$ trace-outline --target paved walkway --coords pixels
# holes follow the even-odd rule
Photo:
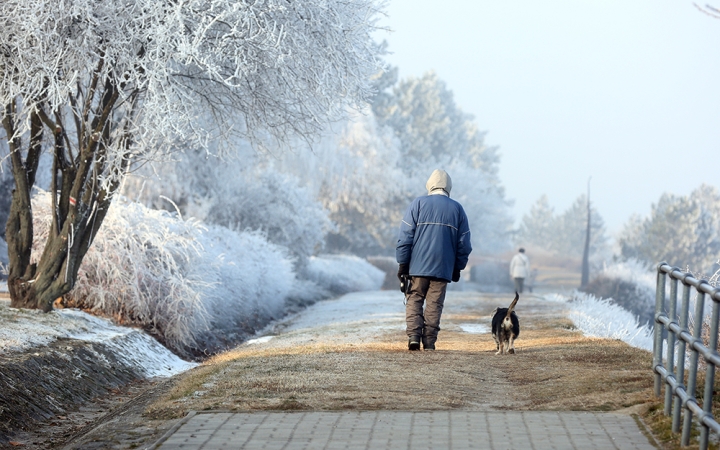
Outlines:
[[[486,412],[453,410],[449,411],[415,412],[381,411],[349,412],[265,412],[243,413],[215,412],[191,413],[151,448],[164,450],[177,449],[459,449],[534,449],[538,450],[553,449],[655,449],[631,416],[609,413],[569,412],[542,412],[496,411]]]

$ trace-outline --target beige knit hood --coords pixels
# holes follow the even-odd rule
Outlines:
[[[442,190],[448,197],[452,188],[452,181],[450,177],[447,172],[441,169],[437,169],[433,171],[426,184],[426,188],[428,192],[428,195],[434,194],[438,194],[437,190]]]

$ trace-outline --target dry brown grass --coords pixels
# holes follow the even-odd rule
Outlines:
[[[446,307],[441,335],[435,352],[408,352],[403,331],[381,334],[371,344],[334,344],[332,337],[301,346],[284,345],[280,338],[272,345],[241,346],[232,351],[217,356],[202,366],[185,374],[165,397],[149,407],[147,413],[153,417],[179,417],[191,410],[215,409],[245,411],[258,410],[413,410],[462,409],[572,410],[614,411],[649,401],[652,397],[651,354],[620,342],[582,337],[561,314],[560,306],[526,298],[518,311],[523,329],[514,355],[495,356],[495,342],[489,334],[471,334],[460,331],[460,323],[489,323],[489,313],[496,306],[505,302],[504,298],[483,296],[471,301],[459,302]]]

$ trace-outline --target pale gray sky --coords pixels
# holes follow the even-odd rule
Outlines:
[[[618,231],[632,213],[649,214],[651,205],[664,192],[686,195],[703,182],[720,188],[720,21],[698,11],[691,1],[649,0],[445,0],[441,2],[425,0],[390,0],[384,24],[394,29],[390,34],[381,33],[389,43],[388,63],[399,67],[401,77],[418,76],[433,69],[454,93],[459,106],[475,116],[480,129],[487,131],[486,144],[499,146],[501,155],[500,175],[509,197],[515,201],[513,212],[517,221],[543,193],[558,213],[564,211],[586,188],[588,177],[592,176],[591,197],[611,232]],[[720,1],[710,0],[717,7]]]

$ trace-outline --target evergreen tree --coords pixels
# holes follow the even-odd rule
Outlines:
[[[523,216],[519,229],[516,235],[516,241],[522,245],[531,245],[550,250],[552,249],[557,227],[557,219],[555,216],[554,210],[549,204],[547,195],[543,194],[531,208],[529,212]]]
[[[715,264],[720,257],[720,194],[715,187],[703,184],[687,196],[680,196],[664,193],[656,204],[652,205],[650,216],[645,218],[634,216],[626,224],[619,238],[620,251],[623,259],[637,259],[652,265],[664,261],[670,264],[700,272],[708,272],[716,270]]]

